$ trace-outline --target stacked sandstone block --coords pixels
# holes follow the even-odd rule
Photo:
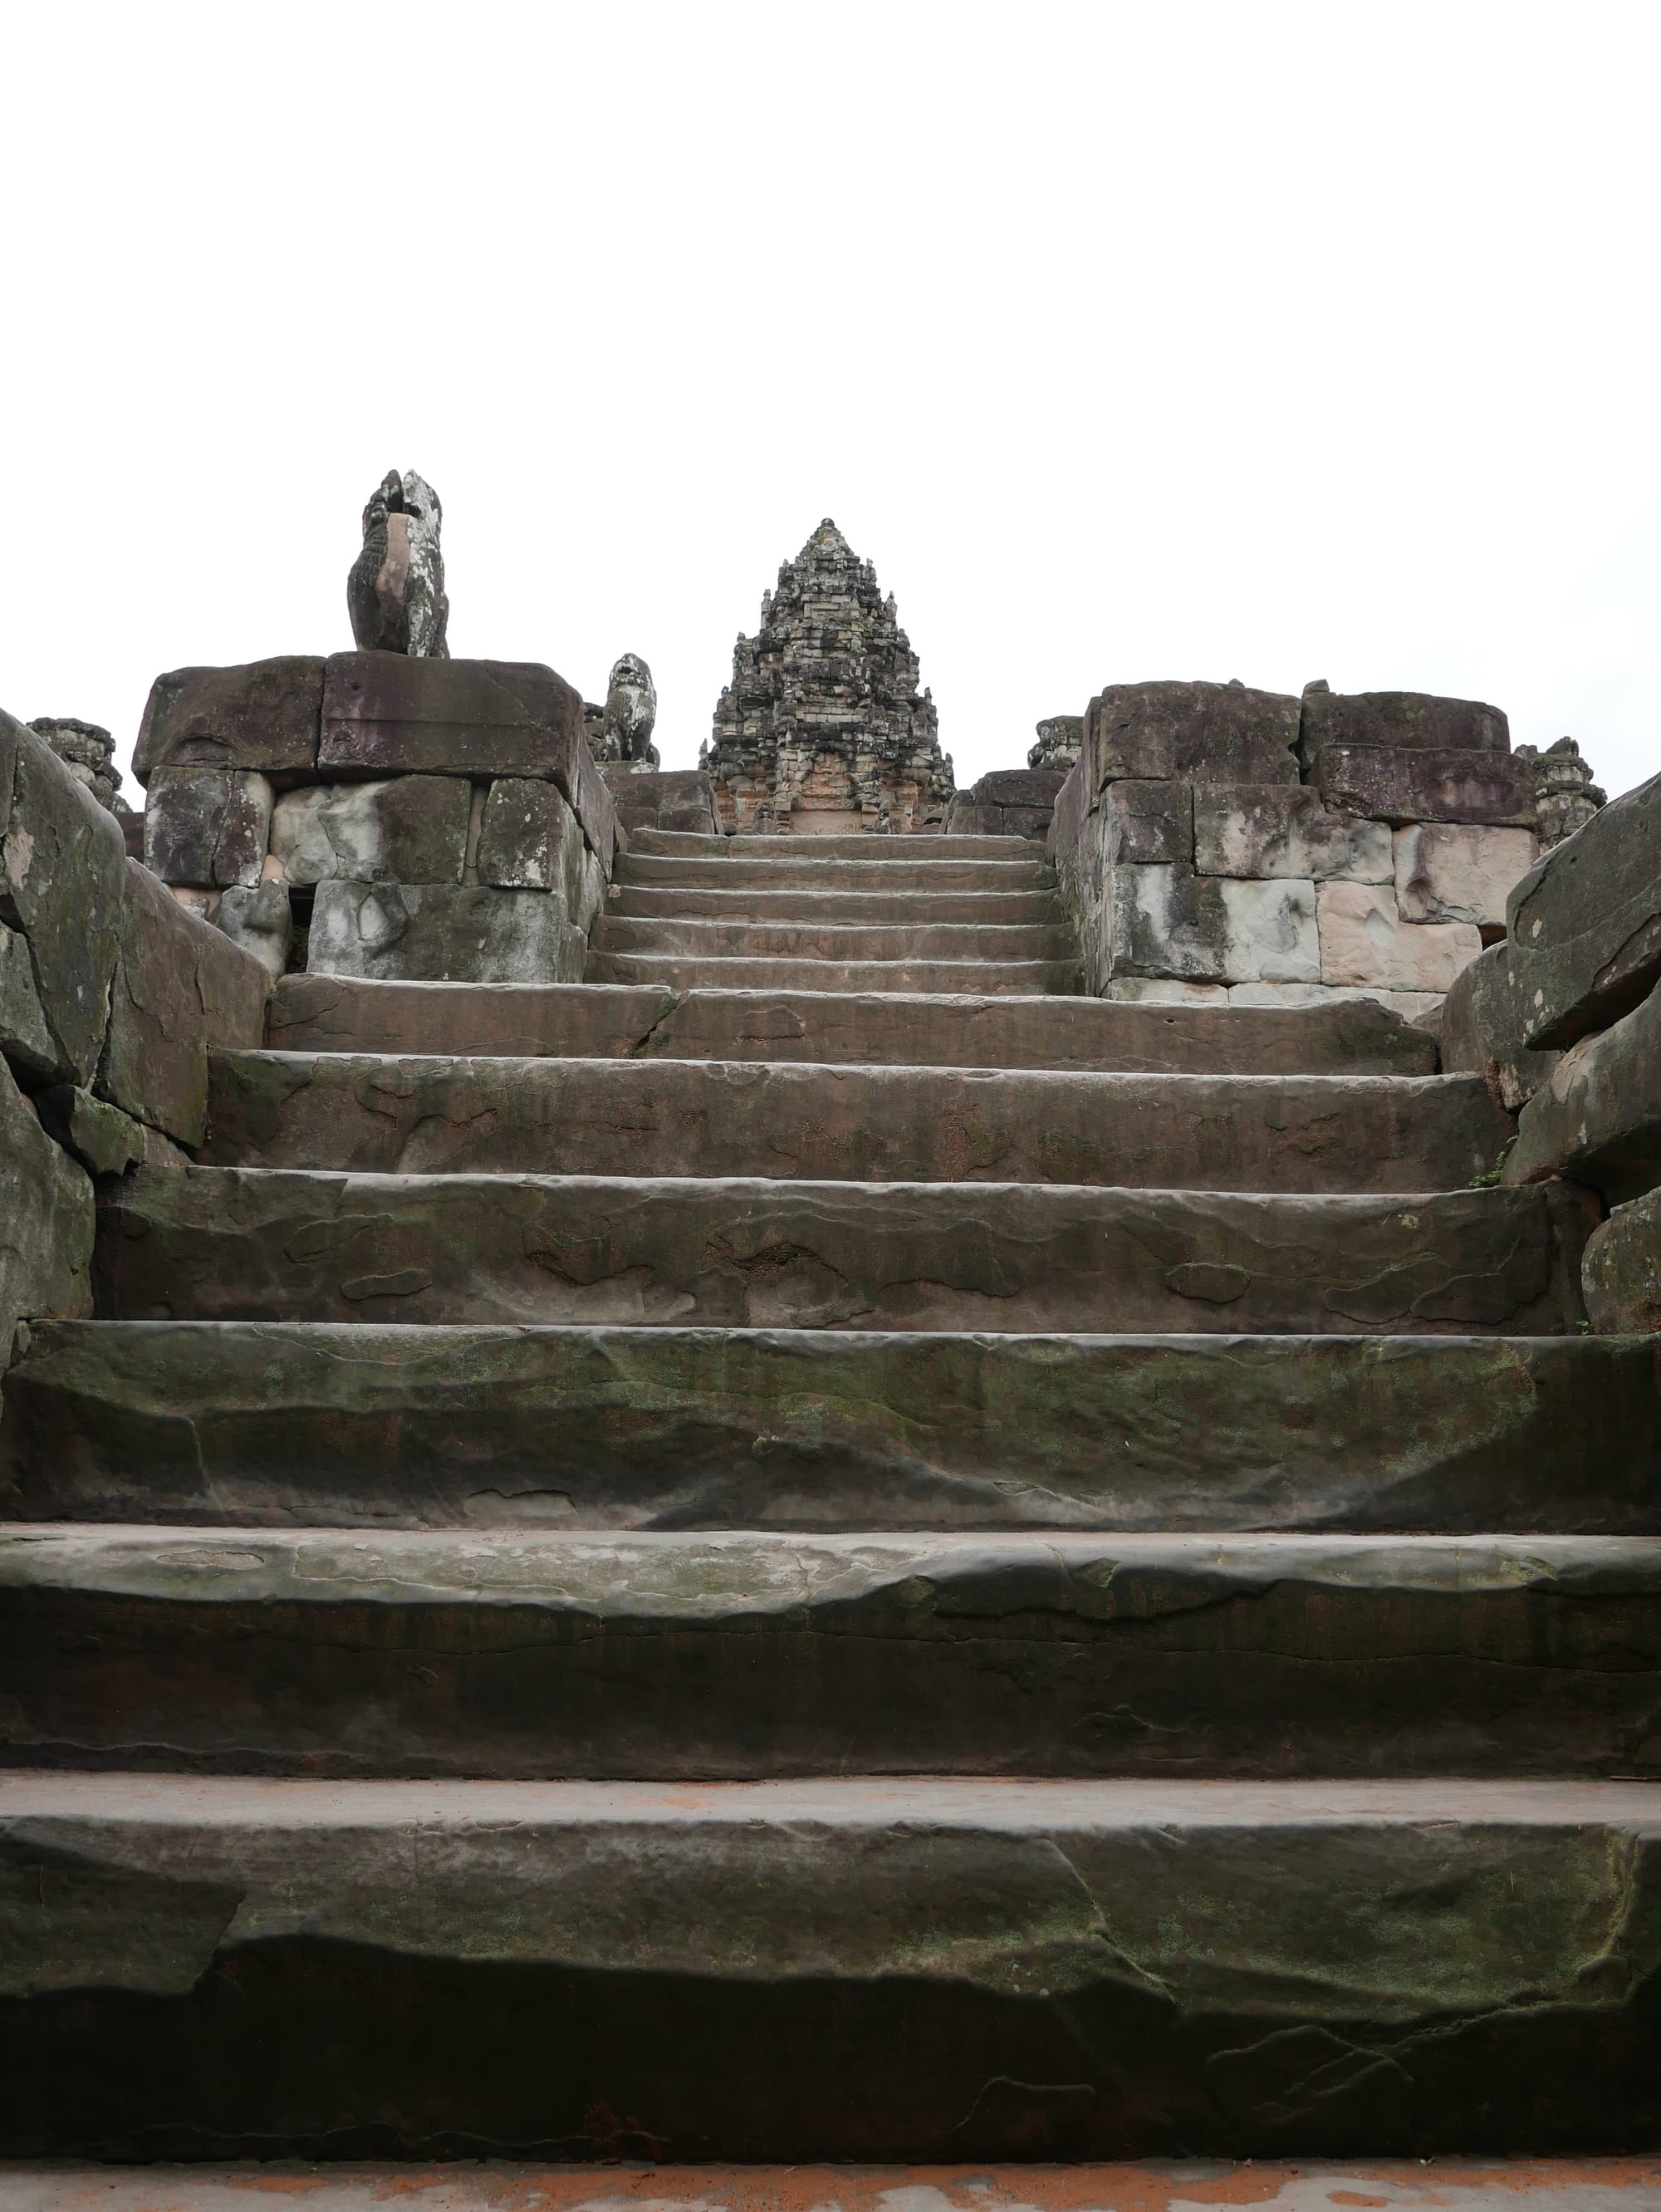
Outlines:
[[[610,793],[619,822],[627,833],[645,830],[712,835],[718,829],[713,787],[709,775],[702,770],[638,770],[627,763],[601,762],[600,772]]]
[[[1511,751],[1505,715],[1484,704],[1405,693],[1337,694],[1314,684],[1300,699],[1230,684],[1173,682],[1110,686],[1089,704],[1079,759],[1058,799],[1050,845],[1083,940],[1089,987],[1104,996],[1167,1003],[1319,1004],[1338,994],[1373,995],[1410,1014],[1429,1011],[1504,925],[1506,894],[1537,857],[1534,767]]]
[[[1500,1170],[1506,1185],[1561,1181],[1591,1186],[1610,1212],[1587,1246],[1584,1274],[1587,1311],[1599,1333],[1661,1332],[1661,775],[1606,805],[1512,887],[1504,937],[1465,970],[1449,995],[1441,1023],[1443,1066],[1451,1072],[1482,1072],[1501,1103],[1518,1115],[1517,1134]]]
[[[19,1316],[70,1318],[89,1311],[95,1182],[138,1163],[152,1168],[177,1165],[204,1134],[210,1046],[258,1047],[264,1040],[267,978],[255,961],[170,898],[149,872],[128,857],[118,819],[40,736],[0,713],[0,1370],[7,1365]]]
[[[1041,839],[1046,836],[1057,798],[1069,772],[1063,767],[1040,767],[1024,769],[992,771],[982,775],[970,788],[955,795],[949,806],[944,826],[948,835],[1015,836]]]
[[[544,666],[359,653],[277,658],[239,667],[185,669],[156,679],[135,752],[135,775],[147,787],[145,860],[176,895],[256,955],[274,976],[291,969],[369,978],[536,983],[580,979],[587,939],[624,835],[584,734],[581,698]]]

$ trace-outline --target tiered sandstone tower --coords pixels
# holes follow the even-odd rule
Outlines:
[[[936,711],[928,691],[918,692],[918,662],[897,621],[893,597],[881,598],[874,569],[855,555],[833,521],[825,520],[795,560],[780,567],[776,592],[764,596],[760,631],[737,641],[731,682],[717,705],[712,740],[700,757],[712,778],[722,828],[827,834],[940,828],[954,788],[950,759],[940,751]]]

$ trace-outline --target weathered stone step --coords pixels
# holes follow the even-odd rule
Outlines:
[[[918,921],[888,923],[844,921],[606,916],[597,922],[590,941],[590,954],[627,954],[698,960],[743,957],[834,962],[978,962],[1001,966],[1046,962],[1066,963],[1075,959],[1070,933],[1061,925],[1009,925]]]
[[[625,883],[608,901],[605,915],[633,919],[776,921],[793,923],[1038,925],[1062,926],[1065,915],[1054,890],[959,891],[900,887],[867,890],[751,888],[737,890]]]
[[[927,868],[941,862],[1041,860],[1042,844],[1017,836],[920,833],[910,835],[709,834],[642,830],[630,834],[630,852],[643,856],[689,859],[766,860],[816,862],[854,860],[864,865]]]
[[[1434,1040],[1373,1000],[1272,1012],[1236,1007],[1162,1007],[1075,996],[974,998],[699,990],[676,995],[649,987],[579,985],[535,987],[379,981],[295,974],[281,979],[270,1004],[270,1042],[276,1048],[308,1051],[571,1057],[646,1057],[1057,1069],[1080,1067],[1135,1073],[1431,1074],[1437,1066]]]
[[[897,1330],[1561,1333],[1581,1323],[1580,1256],[1597,1209],[1570,1189],[1482,1190],[1415,1197],[1276,1196],[1030,1185],[390,1175],[201,1168],[130,1177],[100,1209],[94,1269],[98,1312],[110,1319],[755,1327]]]
[[[842,894],[912,892],[1008,894],[1054,890],[1057,878],[1035,847],[1025,847],[1021,859],[947,860],[934,859],[898,872],[889,863],[815,857],[806,840],[786,854],[777,858],[675,857],[631,852],[618,860],[614,881],[623,887],[698,888],[781,891],[797,890]]]
[[[678,991],[709,986],[746,990],[817,990],[826,992],[991,995],[1075,993],[1080,988],[1082,969],[1073,957],[1022,961],[985,961],[920,958],[913,960],[834,960],[803,957],[621,953],[590,950],[584,972],[585,982],[612,984],[657,983]]]
[[[0,1513],[4,1518],[276,1525],[830,1529],[1067,1527],[1094,1529],[1661,1534],[1661,1343],[1653,1338],[1100,1337],[756,1331],[88,1322],[37,1325],[29,1352],[6,1375],[0,1433]]]
[[[1255,1776],[1525,1772],[1661,1778],[1661,1538],[1034,1534],[607,1534],[47,1528],[0,1528],[0,1764],[289,1773],[748,1780],[852,1771],[1046,1775]]]
[[[866,1778],[750,1784],[287,1780],[21,1772],[0,1777],[8,1922],[0,2151],[113,2158],[647,2154],[662,2158],[989,2160],[1220,2152],[1627,2148],[1661,2133],[1661,2075],[1654,2066],[1652,1892],[1661,1875],[1661,1791],[1603,1780],[1046,1781]]]
[[[501,1172],[909,1181],[1075,1182],[1131,1188],[1421,1193],[1463,1188],[1490,1168],[1511,1127],[1480,1078],[1143,1076],[1083,1072],[998,1071],[621,1059],[589,1060],[377,1057],[263,1052],[215,1054],[210,1066],[209,1135],[202,1156],[209,1164],[350,1169],[371,1172]]]

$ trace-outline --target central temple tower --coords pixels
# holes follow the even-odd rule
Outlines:
[[[954,789],[951,760],[939,750],[937,714],[929,692],[918,690],[918,662],[897,621],[894,597],[882,598],[872,566],[855,555],[833,520],[823,520],[796,558],[780,567],[776,592],[764,595],[759,633],[737,641],[731,680],[717,703],[712,738],[700,756],[712,779],[722,828],[820,834],[939,829]]]

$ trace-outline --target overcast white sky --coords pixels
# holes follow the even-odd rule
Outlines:
[[[0,554],[0,703],[106,722],[129,750],[150,678],[163,668],[350,645],[343,591],[366,496],[388,466],[419,468],[441,493],[455,653],[548,660],[593,698],[624,648],[652,663],[667,764],[693,762],[730,659],[779,563],[830,514],[897,596],[960,779],[1023,762],[1034,721],[1118,679],[1203,676],[1279,688],[1415,688],[1485,697],[1508,709],[1516,741],[1576,735],[1612,793],[1661,769],[1661,383],[1657,356],[1659,9],[1652,4],[765,4],[133,6],[7,9],[0,35],[8,100],[0,384],[10,453]]]

